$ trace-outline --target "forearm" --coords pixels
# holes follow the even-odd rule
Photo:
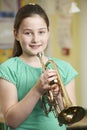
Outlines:
[[[9,108],[5,115],[5,119],[7,124],[10,126],[15,128],[16,127],[21,123],[27,118],[28,115],[29,117],[29,113],[30,114],[37,103],[41,96],[41,94],[37,91],[36,87],[32,88],[31,90],[21,101]]]

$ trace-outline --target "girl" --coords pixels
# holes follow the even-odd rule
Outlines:
[[[18,10],[17,14],[15,18],[14,27],[14,35],[15,41],[14,39],[13,57],[9,59],[0,65],[0,100],[5,121],[6,125],[8,126],[10,130],[64,130],[66,129],[65,125],[64,125],[60,127],[58,121],[55,117],[53,111],[49,112],[48,116],[45,115],[44,110],[42,104],[41,98],[44,93],[51,90],[53,91],[53,95],[54,97],[58,97],[58,93],[60,93],[58,84],[55,83],[51,85],[49,84],[56,79],[57,79],[57,75],[55,70],[54,69],[53,70],[51,64],[47,66],[51,69],[48,69],[43,72],[42,66],[38,57],[38,53],[41,53],[42,55],[41,57],[44,64],[50,59],[54,61],[56,64],[60,73],[64,85],[73,103],[75,104],[75,83],[74,78],[76,77],[77,73],[72,66],[68,63],[59,59],[54,58],[45,56],[44,52],[48,44],[49,34],[49,20],[45,12],[39,5],[35,4],[28,4]]]

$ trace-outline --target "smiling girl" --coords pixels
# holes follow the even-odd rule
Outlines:
[[[49,20],[44,10],[39,5],[35,4],[29,4],[20,8],[17,13],[15,18],[14,27],[14,40],[13,57],[9,59],[0,65],[0,102],[2,107],[2,111],[4,116],[6,126],[11,130],[64,130],[66,129],[65,125],[64,125],[60,127],[58,122],[56,118],[55,117],[53,112],[51,112],[46,116],[42,105],[41,96],[47,91],[51,89],[53,91],[54,95],[57,95],[58,95],[59,91],[55,92],[55,90],[59,90],[58,89],[58,85],[55,83],[51,85],[50,86],[50,82],[58,78],[55,70],[50,66],[50,69],[43,72],[43,70],[40,62],[37,55],[38,53],[42,53],[42,59],[45,65],[49,59],[53,60],[56,64],[59,70],[64,85],[73,103],[75,104],[75,82],[74,78],[76,77],[77,73],[72,66],[68,63],[59,59],[50,57],[47,57],[44,52],[47,47],[48,43],[49,35]]]

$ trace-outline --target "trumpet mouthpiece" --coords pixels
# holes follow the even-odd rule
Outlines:
[[[42,52],[41,52],[37,54],[38,57],[42,57]]]

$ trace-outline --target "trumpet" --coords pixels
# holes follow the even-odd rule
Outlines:
[[[45,71],[48,67],[49,64],[51,64],[53,69],[55,69],[57,74],[57,79],[50,83],[50,85],[54,84],[54,83],[58,84],[59,90],[59,96],[58,94],[57,99],[54,95],[53,97],[53,92],[50,90],[49,90],[45,93],[43,94],[41,98],[44,110],[46,115],[50,114],[48,113],[52,111],[53,111],[54,114],[58,121],[60,126],[64,125],[62,124],[68,125],[72,125],[72,124],[77,122],[81,120],[85,115],[85,109],[83,107],[79,106],[74,106],[68,95],[68,94],[62,82],[61,77],[58,71],[58,69],[55,62],[52,60],[48,60],[46,64],[44,65],[42,58],[42,53],[38,53],[37,55],[40,61],[43,71]],[[49,106],[49,108],[47,107],[46,106],[47,102]],[[62,100],[59,100],[60,99]]]

